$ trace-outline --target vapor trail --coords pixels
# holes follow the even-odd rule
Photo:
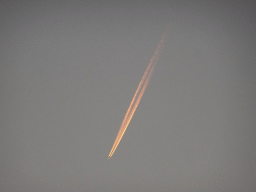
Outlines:
[[[112,156],[115,151],[125,132],[127,128],[140,101],[145,91],[151,77],[154,70],[154,68],[157,63],[158,58],[160,53],[163,48],[164,43],[164,39],[166,35],[167,31],[163,34],[163,35],[160,41],[157,46],[156,50],[149,63],[145,71],[137,89],[129,107],[122,123],[118,133],[115,141],[109,154],[108,159]]]

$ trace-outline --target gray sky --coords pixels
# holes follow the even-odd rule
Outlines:
[[[101,1],[1,1],[0,6],[1,35],[0,56],[0,116],[1,120],[0,139],[0,191],[18,192],[83,192],[129,192],[133,191],[152,192],[196,192],[200,191],[237,192],[245,191],[252,192],[256,190],[256,153],[255,149],[256,128],[256,56],[256,7],[253,1]],[[153,54],[167,24],[170,24],[170,29],[153,75],[144,95],[124,136],[111,159],[107,158],[128,107],[149,61]]]

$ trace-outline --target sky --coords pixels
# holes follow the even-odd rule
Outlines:
[[[0,59],[0,190],[11,192],[129,192],[133,191],[148,192],[239,192],[243,191],[254,192],[256,188],[256,149],[256,56],[256,7],[254,1],[211,1],[207,0],[177,1],[162,0],[154,1],[117,1],[79,0],[47,1],[4,1],[0,1]],[[168,24],[169,29],[155,69],[147,88],[119,145],[111,158],[107,158],[129,105],[145,70]]]

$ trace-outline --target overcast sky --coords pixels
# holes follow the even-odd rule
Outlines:
[[[172,1],[168,0],[146,1],[95,1],[33,1],[1,1],[0,6],[0,177],[0,190],[4,192],[122,192],[199,192],[203,191],[234,192],[254,192],[256,188],[256,116],[256,7],[254,1],[192,1]],[[126,132],[112,158],[107,158],[126,112],[143,74],[168,23],[170,27],[165,40],[165,45],[148,86]]]

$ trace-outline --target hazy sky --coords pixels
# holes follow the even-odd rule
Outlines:
[[[192,1],[173,1],[167,0],[145,1],[32,1],[0,1],[0,59],[0,191],[17,192],[163,192],[200,192],[207,191],[230,192],[254,192],[256,188],[256,116],[256,7],[254,1]],[[165,41],[165,46],[160,56],[151,80],[124,136],[111,159],[107,158],[126,112],[143,74],[168,23],[170,28]]]

